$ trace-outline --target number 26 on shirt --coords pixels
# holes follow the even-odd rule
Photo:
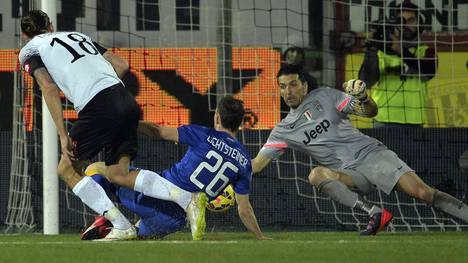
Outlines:
[[[199,165],[191,175],[190,179],[195,185],[201,189],[203,189],[205,185],[197,179],[197,177],[203,169],[207,169],[211,173],[216,174],[211,181],[206,187],[206,193],[212,197],[216,197],[221,191],[229,183],[229,179],[224,173],[228,168],[235,173],[239,172],[239,168],[235,166],[235,165],[228,161],[224,162],[223,157],[215,151],[212,150],[207,153],[206,158],[210,159],[214,158],[217,162],[213,165],[208,164],[210,163],[205,162],[201,162]],[[221,180],[222,184],[217,189],[213,189]]]

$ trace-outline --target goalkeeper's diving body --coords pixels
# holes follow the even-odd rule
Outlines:
[[[348,207],[360,209],[368,213],[370,220],[368,226],[360,235],[374,235],[385,228],[392,219],[392,214],[385,209],[376,206],[364,200],[359,194],[365,194],[377,188],[388,194],[395,190],[402,191],[453,216],[468,222],[468,206],[459,200],[448,194],[428,186],[415,172],[392,151],[379,141],[362,133],[352,126],[348,118],[348,113],[366,117],[374,117],[377,113],[377,107],[374,101],[367,95],[365,84],[359,80],[350,80],[342,85],[346,93],[335,89],[324,87],[317,88],[307,93],[307,83],[305,79],[305,73],[295,66],[282,66],[278,73],[277,78],[281,95],[286,104],[290,107],[290,111],[286,117],[274,127],[267,141],[252,162],[253,173],[257,173],[264,169],[273,159],[279,158],[285,148],[292,148],[306,153],[319,163],[318,167],[313,168],[308,177],[310,183],[322,193],[335,201]]]
[[[193,240],[202,240],[205,230],[205,207],[207,199],[215,199],[230,183],[234,188],[239,215],[246,228],[258,239],[270,239],[263,235],[260,229],[249,199],[252,171],[250,156],[245,148],[235,137],[245,114],[242,101],[236,99],[230,96],[221,99],[214,115],[214,129],[196,125],[181,126],[176,128],[160,126],[150,122],[140,122],[138,129],[141,133],[153,137],[189,145],[188,150],[182,159],[171,167],[165,170],[159,175],[151,171],[141,169],[133,170],[129,174],[139,174],[135,183],[138,187],[140,194],[130,190],[127,194],[145,196],[147,192],[158,192],[164,196],[168,196],[163,200],[172,200],[171,195],[177,195],[178,204],[185,202],[188,206],[187,216],[190,223]],[[168,208],[158,208],[161,217],[170,218],[175,224],[168,225],[169,231],[162,229],[157,230],[167,233],[176,231],[180,225],[180,215],[177,213],[169,215]],[[137,206],[142,206],[137,199],[131,197],[125,199]],[[154,218],[152,223],[162,221],[150,214]],[[148,204],[150,210],[154,210],[153,205]],[[165,180],[153,180],[159,177]]]

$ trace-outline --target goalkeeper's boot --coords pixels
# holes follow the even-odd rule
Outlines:
[[[363,236],[375,235],[379,232],[385,229],[388,224],[390,223],[393,218],[393,216],[389,211],[384,208],[381,212],[375,214],[371,217],[369,222],[365,231],[361,232],[360,235]]]
[[[190,226],[193,240],[202,240],[205,234],[206,225],[205,216],[205,212],[206,206],[208,199],[205,193],[201,192],[197,193],[192,193],[192,197],[191,201],[188,206],[186,212],[187,212],[187,216]]]
[[[105,241],[103,242],[110,241],[120,241],[136,239],[137,235],[135,228],[132,225],[129,229],[121,230],[116,228],[112,228],[112,229],[104,238],[93,240],[96,241]]]
[[[81,238],[83,240],[91,240],[103,238],[111,231],[113,226],[112,223],[103,216],[97,216],[92,224],[83,232],[82,231]]]

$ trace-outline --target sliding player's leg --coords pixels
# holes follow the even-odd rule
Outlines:
[[[450,195],[446,193],[433,188],[427,185],[417,174],[412,171],[409,171],[401,176],[397,184],[399,190],[405,192],[411,196],[431,205],[436,208],[446,213],[463,220],[468,223],[468,206],[461,201]]]
[[[92,179],[98,183],[106,192],[109,197],[113,196],[126,208],[140,217],[138,225],[138,236],[144,238],[160,238],[184,228],[186,223],[184,210],[174,203],[169,201],[160,200],[146,196],[141,193],[114,184],[108,181],[103,175],[99,174],[99,169],[87,169],[85,174],[92,176]],[[101,218],[97,218],[93,223],[82,235],[82,239],[86,240],[100,238],[107,225]]]
[[[208,197],[203,191],[198,193],[192,193],[191,201],[186,210],[187,214],[187,218],[190,224],[192,236],[193,240],[201,240],[204,238],[206,227],[206,221],[205,216],[206,210],[206,206],[208,202]]]
[[[366,201],[358,194],[350,189],[357,190],[364,193],[369,192],[372,188],[368,181],[359,172],[351,170],[336,171],[322,166],[318,166],[312,170],[309,176],[309,180],[312,185],[316,186],[319,191],[331,198],[331,199],[348,207],[360,209],[366,212],[370,216],[370,220],[366,230],[360,234],[365,235],[374,235],[378,232],[384,229],[387,224],[391,221],[392,217],[391,213]]]
[[[138,236],[144,238],[161,238],[184,228],[186,224],[186,213],[182,208],[173,202],[153,198],[142,195],[144,194],[136,195],[132,194],[133,191],[129,189],[121,189],[119,192],[119,198],[124,206],[128,208],[133,212],[140,216],[140,220],[138,226]]]
[[[112,142],[106,149],[106,168],[105,176],[112,182],[121,186],[129,188],[155,198],[176,202],[185,210],[190,202],[191,193],[181,188],[157,174],[153,172],[146,170],[129,171],[129,167],[132,157],[136,156],[137,142],[137,131],[139,115],[135,115],[131,119],[137,119],[136,126],[133,122],[124,133],[115,138]]]
[[[119,185],[142,193],[148,196],[163,200],[172,201],[176,203],[186,211],[191,200],[192,193],[185,190],[168,180],[158,174],[151,171],[142,169],[140,170],[129,171],[129,165],[133,157],[136,156],[137,134],[139,111],[138,114],[130,115],[130,123],[123,133],[114,139],[106,149],[106,167],[105,176],[112,182]],[[135,118],[138,121],[134,122]]]
[[[207,199],[203,193],[191,193],[179,187],[174,183],[168,180],[162,176],[154,172],[147,170],[136,170],[130,172],[130,178],[135,178],[134,190],[142,193],[146,196],[162,200],[165,200],[174,202],[187,213],[187,218],[190,224],[193,238],[195,240],[202,240],[205,233],[206,224],[205,219],[205,206]]]
[[[159,199],[164,200],[172,201],[176,203],[185,210],[188,206],[191,200],[191,193],[181,188],[154,172],[142,169],[135,170],[128,172],[128,166],[130,159],[126,157],[120,159],[119,165],[114,165],[108,166],[105,173],[107,178],[108,178],[114,183],[142,193],[148,196]],[[127,170],[127,175],[121,175],[125,166]],[[115,175],[112,177],[108,175]]]
[[[89,177],[82,177],[80,173],[83,163],[82,161],[78,161],[73,165],[61,159],[58,168],[58,172],[60,176],[64,181],[82,201],[84,203],[97,213],[105,216],[111,221],[116,229],[119,229],[124,231],[131,232],[133,228],[130,223],[120,211],[119,211],[108,197],[102,187]]]
[[[161,236],[178,230],[185,225],[185,213],[180,204],[178,205],[172,202],[156,199],[142,194],[126,188],[119,187],[109,182],[99,175],[103,173],[106,169],[105,163],[97,162],[88,166],[86,170],[86,175],[93,175],[98,174],[92,178],[97,180],[107,192],[118,196],[118,198],[123,205],[141,217],[139,235],[146,236]],[[191,224],[192,235],[195,241],[203,238],[205,232],[204,231],[206,225],[203,212],[206,204],[206,196],[200,196],[196,194],[191,194],[185,197],[184,203],[190,202],[193,195],[197,207],[203,207],[192,213],[198,216],[191,215],[187,210],[187,215],[188,219],[192,218],[195,223]],[[155,187],[159,195],[166,198],[171,191],[171,185],[165,186],[169,181],[156,173],[151,171],[132,168],[130,174],[138,173],[139,174],[151,174],[150,178],[157,178]],[[172,196],[178,192],[172,191]],[[151,183],[146,184],[151,186]],[[180,194],[179,198],[183,197]],[[193,205],[188,206],[193,208]],[[140,178],[147,178],[144,176]]]
[[[111,112],[107,108],[103,109],[103,115],[113,117],[104,120],[112,119],[112,123],[100,123],[90,122],[96,127],[108,126],[102,132],[102,141],[96,141],[95,144],[105,145],[106,155],[106,169],[105,174],[106,178],[119,185],[133,189],[154,197],[178,202],[185,209],[190,201],[191,194],[171,184],[170,191],[163,191],[167,185],[163,184],[166,180],[161,178],[156,174],[151,174],[143,176],[143,180],[138,181],[137,178],[140,173],[136,172],[129,172],[129,165],[132,159],[136,156],[137,150],[137,130],[140,114],[140,110],[134,99],[129,97],[131,95],[123,90],[115,90],[120,94],[109,98],[113,104],[112,110],[116,112],[115,114]],[[113,229],[104,240],[109,240],[120,237],[124,233],[117,229]],[[108,213],[105,216],[113,219],[114,213]],[[145,191],[138,190],[139,185],[143,185]],[[188,200],[183,203],[184,197]],[[86,123],[88,127],[91,124]]]

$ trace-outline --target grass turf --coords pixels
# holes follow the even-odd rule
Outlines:
[[[133,262],[188,262],[192,263],[201,262],[237,262],[369,262],[468,262],[468,232],[425,233],[383,233],[373,237],[359,237],[357,233],[343,232],[270,232],[265,234],[275,239],[271,241],[256,241],[247,233],[231,233],[222,232],[207,234],[206,240],[197,242],[191,241],[189,233],[178,233],[161,240],[116,242],[106,243],[79,240],[79,236],[75,234],[66,234],[55,236],[46,236],[34,234],[10,235],[0,235],[0,263],[19,262],[45,262],[49,263],[58,262]]]

